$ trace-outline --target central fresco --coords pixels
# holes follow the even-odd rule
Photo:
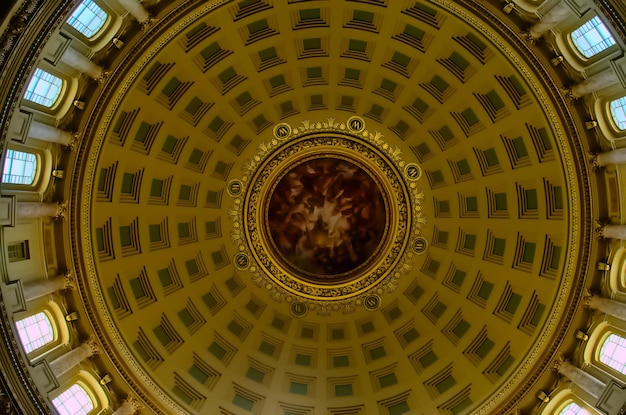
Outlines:
[[[415,163],[404,163],[398,149],[389,145],[380,133],[366,130],[364,120],[359,117],[353,117],[346,122],[338,122],[330,118],[323,122],[304,122],[299,127],[281,123],[274,130],[274,139],[259,145],[257,155],[245,165],[243,177],[230,181],[229,192],[234,198],[234,208],[231,213],[234,224],[233,241],[239,248],[234,260],[239,269],[251,271],[255,283],[270,291],[275,300],[298,304],[299,312],[291,308],[293,314],[300,315],[307,309],[323,314],[330,310],[349,309],[361,305],[375,309],[380,303],[380,293],[394,290],[400,277],[409,269],[412,255],[421,253],[414,248],[425,241],[420,229],[425,221],[421,208],[422,193],[416,185],[422,171]]]
[[[273,244],[289,267],[299,275],[312,275],[313,280],[322,283],[328,281],[338,282],[349,277],[349,272],[366,262],[376,250],[385,232],[386,222],[385,206],[381,190],[373,179],[362,169],[351,162],[334,158],[322,158],[306,161],[292,168],[279,181],[271,196],[268,213],[268,222]]]

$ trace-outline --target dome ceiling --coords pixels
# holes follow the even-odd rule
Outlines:
[[[82,287],[95,327],[108,354],[148,410],[165,413],[292,413],[296,414],[443,413],[491,413],[515,394],[514,383],[531,375],[561,319],[579,258],[577,245],[582,237],[575,143],[567,137],[567,122],[541,78],[546,70],[501,39],[521,40],[511,33],[495,33],[486,10],[481,17],[459,4],[373,1],[244,1],[215,6],[200,3],[165,10],[162,18],[146,26],[140,43],[127,45],[105,83],[79,149],[82,168],[74,183],[80,239],[74,240],[88,277]],[[405,168],[409,164],[422,174],[418,180]],[[362,128],[352,129],[349,120],[363,122]]]

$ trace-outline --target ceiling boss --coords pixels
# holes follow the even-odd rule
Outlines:
[[[380,133],[366,130],[364,119],[352,117],[345,122],[337,122],[330,118],[323,122],[304,121],[296,127],[281,123],[274,128],[272,140],[259,144],[257,154],[245,163],[242,177],[229,181],[228,192],[235,203],[229,214],[233,222],[232,240],[238,250],[233,261],[238,268],[250,272],[255,283],[266,288],[275,300],[289,302],[292,315],[300,317],[311,311],[324,315],[334,311],[350,312],[359,305],[371,310],[378,309],[382,302],[381,295],[396,288],[398,279],[410,269],[413,256],[426,252],[428,242],[421,234],[421,227],[427,222],[421,206],[424,195],[417,185],[422,173],[420,165],[404,162],[399,148],[392,148]]]

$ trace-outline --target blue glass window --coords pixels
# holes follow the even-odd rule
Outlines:
[[[91,0],[83,0],[74,11],[67,21],[68,23],[86,37],[89,38],[93,37],[105,24],[108,16],[106,12]]]
[[[52,107],[57,101],[62,91],[63,81],[59,78],[47,72],[37,68],[34,73],[30,81],[24,96],[26,100],[48,107]]]
[[[2,179],[3,183],[32,185],[37,172],[37,158],[34,154],[8,149],[6,153]]]
[[[74,384],[62,393],[56,398],[52,400],[52,404],[57,410],[60,415],[86,415],[94,409],[93,402],[83,387],[77,384]]]
[[[609,106],[610,106],[611,115],[617,127],[621,130],[626,130],[626,96],[610,102]]]
[[[610,334],[603,343],[601,347],[599,361],[621,373],[626,375],[626,338],[624,338],[615,334]]]
[[[572,32],[571,37],[574,44],[578,50],[584,57],[589,58],[603,51],[616,43],[610,32],[600,18],[596,16],[591,19]]]

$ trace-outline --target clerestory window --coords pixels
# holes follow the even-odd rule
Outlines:
[[[52,400],[53,405],[59,413],[59,415],[86,415],[94,409],[94,404],[84,388],[78,384],[73,384],[73,385],[59,395],[59,396]]]
[[[77,7],[68,19],[67,22],[69,24],[82,34],[88,39],[94,37],[106,23],[108,15],[105,11],[92,0],[83,0]]]
[[[612,118],[614,122],[618,129],[622,130],[626,130],[626,96],[625,96],[618,99],[611,101],[609,105],[610,110]]]
[[[615,40],[606,26],[597,15],[594,17],[586,22],[571,33],[571,39],[577,49],[584,57],[589,58],[616,44]]]
[[[623,374],[626,374],[626,338],[620,336],[616,334],[610,334],[601,345],[599,358],[600,362]]]
[[[29,353],[37,349],[46,345],[54,340],[54,331],[49,316],[44,312],[40,312],[29,317],[16,321],[16,325],[19,337],[26,353]]]
[[[6,152],[2,178],[2,183],[15,184],[32,185],[35,179],[37,172],[37,158],[35,154],[31,153],[8,149]]]
[[[565,407],[560,411],[558,415],[591,415],[591,413],[576,403],[575,402],[571,402]]]
[[[25,92],[24,97],[26,100],[48,107],[52,107],[58,100],[61,94],[63,86],[63,80],[39,68],[37,68],[34,73]]]

